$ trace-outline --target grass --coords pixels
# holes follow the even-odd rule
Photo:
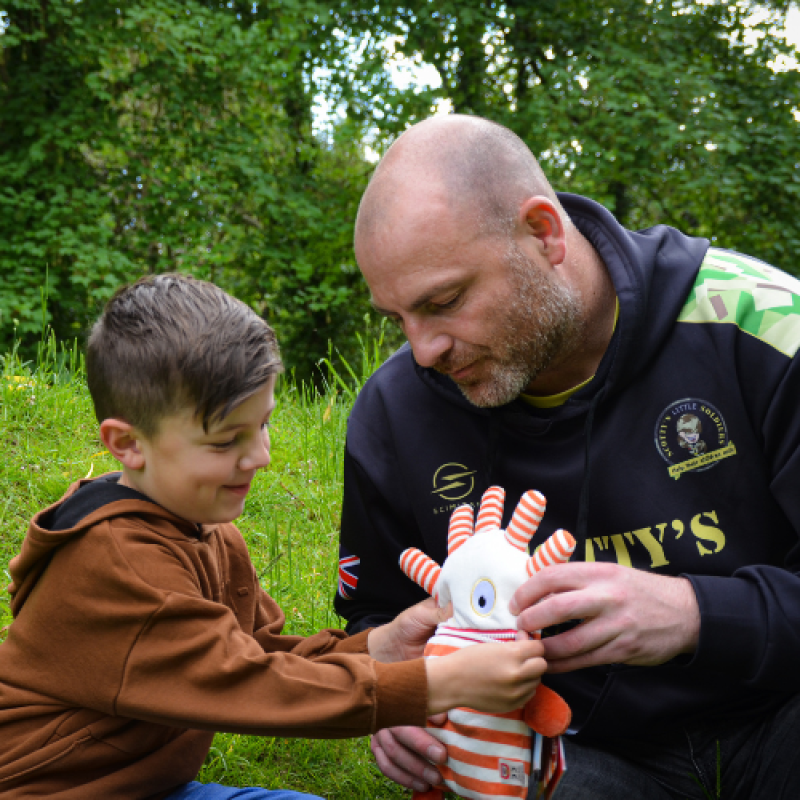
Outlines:
[[[336,582],[339,519],[341,507],[342,460],[347,416],[361,382],[380,362],[381,342],[363,347],[363,362],[358,370],[337,362],[344,378],[335,370],[333,353],[326,363],[329,388],[322,396],[284,377],[279,383],[278,402],[271,429],[273,463],[256,478],[243,515],[238,521],[264,588],[281,604],[287,616],[286,632],[307,635],[323,627],[342,626],[331,605]],[[100,443],[78,351],[63,348],[51,339],[43,342],[36,364],[22,363],[14,351],[2,357],[0,385],[0,440],[4,449],[0,470],[0,566],[8,583],[7,563],[18,550],[32,514],[57,500],[74,480],[116,469],[116,464]],[[336,800],[409,798],[408,792],[383,778],[374,765],[367,739],[333,741],[255,737],[218,733],[198,780],[240,786],[257,785],[269,788],[289,788]],[[12,623],[7,594],[0,592],[0,629]]]

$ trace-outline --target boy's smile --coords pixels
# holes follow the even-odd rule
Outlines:
[[[158,433],[153,438],[145,438],[132,432],[135,442],[131,445],[139,454],[141,465],[134,468],[126,465],[120,483],[138,490],[177,516],[196,523],[214,523],[229,522],[240,516],[255,473],[270,463],[270,445],[267,423],[275,406],[274,393],[274,375],[262,388],[239,405],[223,419],[214,421],[206,433],[201,423],[188,409],[161,420]]]

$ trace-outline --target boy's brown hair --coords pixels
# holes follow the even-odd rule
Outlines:
[[[213,284],[176,273],[145,277],[116,292],[91,330],[87,350],[87,380],[98,422],[111,417],[125,420],[148,438],[156,435],[161,419],[190,407],[207,431],[210,422],[221,419],[283,369],[274,332],[254,311]]]

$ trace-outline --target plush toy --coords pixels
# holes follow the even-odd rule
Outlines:
[[[425,657],[443,657],[460,648],[487,642],[513,642],[517,633],[516,619],[508,610],[509,600],[520,585],[543,567],[569,560],[576,544],[571,534],[559,529],[529,557],[528,546],[544,513],[545,497],[531,490],[522,497],[505,532],[501,527],[505,492],[501,487],[490,487],[483,496],[473,530],[473,508],[467,505],[457,508],[451,516],[448,535],[448,557],[441,567],[417,548],[409,548],[400,555],[400,566],[406,575],[435,597],[440,608],[453,603],[453,617],[440,625],[425,647]],[[448,762],[439,768],[448,789],[466,798],[526,797],[531,773],[532,730],[544,737],[557,737],[568,728],[572,713],[564,699],[541,684],[532,699],[522,708],[510,713],[490,714],[465,708],[451,709],[443,726],[428,725],[429,731],[447,746]],[[414,800],[440,800],[444,787],[424,794],[415,793]]]

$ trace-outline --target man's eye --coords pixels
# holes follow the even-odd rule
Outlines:
[[[210,445],[215,449],[220,450],[224,450],[229,448],[233,446],[236,442],[236,438],[223,442],[216,442]]]
[[[462,295],[458,294],[452,298],[444,302],[436,303],[435,306],[438,309],[449,309],[455,307],[460,299]]]

